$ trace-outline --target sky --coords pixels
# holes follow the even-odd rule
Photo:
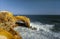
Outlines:
[[[60,15],[60,1],[58,0],[0,0],[0,11],[9,11],[16,15]]]

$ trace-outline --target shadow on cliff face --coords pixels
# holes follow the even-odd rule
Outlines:
[[[23,23],[25,22],[19,21],[15,23],[19,25],[17,26],[27,27],[27,28],[29,27],[25,25],[27,24]]]

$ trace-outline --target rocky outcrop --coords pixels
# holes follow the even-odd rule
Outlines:
[[[22,38],[13,28],[19,25],[19,24],[15,22],[19,21],[23,21],[25,25],[25,27],[28,27],[29,29],[30,25],[30,19],[25,16],[15,16],[10,12],[6,11],[2,11],[1,13],[0,11],[0,32],[1,30],[0,35],[3,35],[8,37],[8,39],[11,39],[10,36],[15,38],[12,39],[22,39]],[[7,36],[9,35],[9,37]],[[21,25],[21,24],[20,23],[20,25]],[[23,24],[22,23],[22,25],[23,25]]]
[[[13,25],[14,28],[17,24],[18,25],[17,23],[16,25],[16,22],[21,21],[25,23],[26,27],[28,27],[29,29],[30,25],[30,19],[28,17],[24,16],[14,16],[11,12],[5,11],[6,12],[3,11],[1,12],[0,13],[0,23],[3,23],[8,22]]]
[[[17,21],[23,21],[26,28],[27,26],[29,29],[30,25],[30,19],[25,16],[16,16],[15,19],[16,17]]]

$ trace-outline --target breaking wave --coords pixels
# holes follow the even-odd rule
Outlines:
[[[54,25],[43,24],[39,22],[31,22],[30,26],[31,25],[34,29],[34,27],[37,28],[38,32],[40,30],[43,30],[49,32],[50,30]]]
[[[44,24],[43,24],[39,22],[31,22],[31,24],[29,24],[33,27],[31,28],[37,28],[37,30],[34,30],[23,27],[18,27],[14,28],[18,33],[19,31],[23,39],[60,39],[60,32],[58,33],[53,32],[49,29],[52,29],[54,25]]]

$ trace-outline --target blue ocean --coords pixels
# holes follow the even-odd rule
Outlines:
[[[23,27],[16,27],[15,30],[19,32],[23,38],[24,39],[60,39],[60,15],[24,15],[28,17],[29,17],[31,21],[30,26],[32,26],[34,29],[34,27],[38,30],[27,29],[29,28]]]

